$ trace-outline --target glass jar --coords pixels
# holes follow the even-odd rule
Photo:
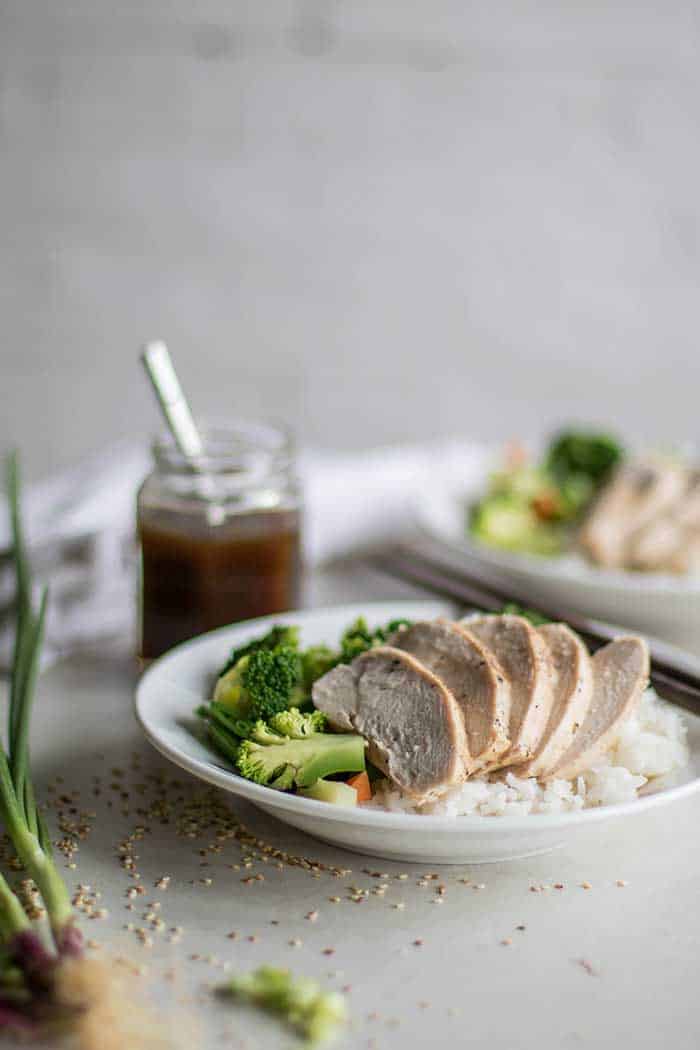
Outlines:
[[[168,434],[153,444],[154,468],[138,493],[137,516],[141,555],[140,619],[142,657],[154,658],[176,644],[212,628],[248,618],[285,611],[299,604],[301,549],[301,499],[291,438],[284,429],[260,423],[200,424],[206,454],[194,462],[183,457]]]

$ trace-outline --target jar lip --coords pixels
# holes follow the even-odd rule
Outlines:
[[[157,467],[168,472],[185,475],[204,474],[237,476],[249,480],[288,470],[293,465],[295,449],[291,430],[284,424],[275,421],[240,419],[230,420],[213,417],[203,417],[196,420],[205,448],[204,455],[189,459],[179,451],[170,432],[162,431],[152,441],[152,451]]]

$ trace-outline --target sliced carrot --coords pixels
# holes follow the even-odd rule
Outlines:
[[[357,801],[360,803],[371,800],[372,796],[372,792],[370,782],[366,772],[362,772],[348,779],[347,784],[355,789],[357,793]]]

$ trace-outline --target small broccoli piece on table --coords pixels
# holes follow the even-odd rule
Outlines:
[[[261,785],[266,785],[282,790],[288,790],[294,787],[307,787],[319,779],[337,773],[352,773],[364,771],[365,765],[365,740],[357,734],[337,734],[312,731],[293,738],[282,734],[277,735],[270,727],[266,727],[258,736],[242,742],[237,754],[236,766],[241,775]]]
[[[273,649],[259,649],[242,657],[217,683],[213,699],[232,712],[236,717],[246,719],[266,719],[294,704],[301,702],[304,694],[300,687],[301,669],[299,653],[292,648],[287,646],[279,646]]]
[[[260,650],[273,650],[281,645],[298,651],[299,644],[299,627],[290,625],[275,625],[266,634],[232,650],[226,663],[221,669],[218,678],[222,677],[245,657]]]
[[[337,992],[325,992],[316,981],[306,978],[294,978],[288,970],[264,965],[251,974],[235,977],[217,989],[219,995],[246,1001],[280,1017],[304,1039],[309,1047],[331,1039],[347,1020],[347,1011],[344,998]]]

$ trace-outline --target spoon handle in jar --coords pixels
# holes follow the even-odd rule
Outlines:
[[[166,344],[161,341],[154,341],[146,344],[141,353],[141,359],[169,428],[181,453],[187,460],[196,459],[204,454],[204,446],[179,380]]]

